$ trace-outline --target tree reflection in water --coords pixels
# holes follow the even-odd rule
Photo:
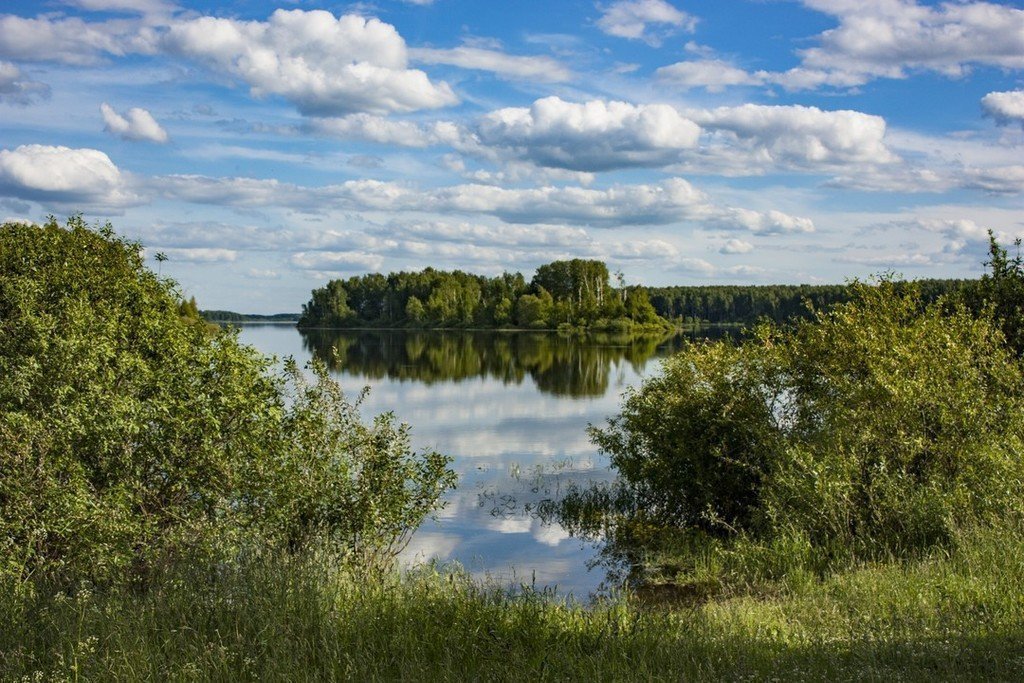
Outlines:
[[[557,396],[596,397],[607,393],[611,366],[626,362],[639,372],[654,355],[662,356],[679,348],[683,338],[674,334],[640,335],[595,333],[582,337],[539,332],[353,330],[303,330],[303,346],[333,370],[350,372],[371,379],[415,380],[427,384],[483,377],[496,379],[507,384],[520,384],[529,376],[541,391]]]

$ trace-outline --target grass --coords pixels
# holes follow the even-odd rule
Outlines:
[[[645,607],[631,596],[587,606],[560,603],[541,593],[510,594],[475,584],[462,574],[425,570],[405,575],[366,576],[334,568],[323,558],[253,560],[214,572],[183,571],[161,578],[144,594],[124,589],[28,597],[5,593],[0,631],[0,680],[424,680],[1018,680],[1024,667],[1024,537],[1004,531],[974,534],[955,551],[916,561],[865,566],[820,580],[798,572],[764,591],[685,606]]]

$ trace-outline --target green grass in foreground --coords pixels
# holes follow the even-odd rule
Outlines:
[[[28,599],[4,595],[0,624],[0,679],[5,680],[649,680],[1018,680],[1024,670],[1024,540],[1017,534],[991,532],[972,537],[953,553],[911,563],[868,566],[823,580],[797,574],[756,597],[736,597],[683,608],[641,608],[628,599],[589,607],[560,604],[533,593],[514,597],[476,586],[463,576],[425,571],[404,577],[367,578],[328,569],[328,562],[314,559],[248,562],[243,568],[204,574],[188,573],[167,577],[144,593],[121,591]]]

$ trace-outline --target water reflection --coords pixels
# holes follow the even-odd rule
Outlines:
[[[658,369],[658,360],[685,344],[685,337],[568,337],[547,333],[344,331],[313,331],[304,333],[282,326],[242,326],[241,340],[277,357],[294,356],[300,364],[314,355],[326,361],[346,392],[355,393],[368,385],[371,390],[363,408],[367,417],[388,411],[411,425],[414,447],[433,449],[451,455],[460,482],[437,519],[426,522],[407,547],[406,560],[458,561],[475,575],[515,584],[521,582],[558,586],[559,591],[585,597],[600,586],[606,575],[587,569],[601,558],[600,549],[582,538],[572,538],[559,522],[546,523],[534,513],[541,500],[556,497],[573,481],[581,486],[613,480],[614,475],[588,438],[587,424],[599,424],[618,411],[621,393]]]
[[[609,368],[624,361],[638,374],[643,372],[646,362],[659,351],[673,350],[680,342],[676,335],[593,334],[583,338],[547,333],[450,332],[309,330],[301,332],[304,347],[334,370],[343,370],[374,379],[412,380],[429,385],[441,381],[459,381],[471,378],[492,378],[506,384],[521,384],[529,376],[540,391],[557,396],[582,397],[604,396],[609,387]]]

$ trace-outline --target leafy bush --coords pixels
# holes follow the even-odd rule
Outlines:
[[[449,458],[430,450],[418,454],[411,448],[408,424],[396,425],[393,413],[380,414],[368,425],[362,422],[359,410],[367,389],[354,401],[347,400],[339,385],[330,378],[324,362],[314,360],[309,367],[316,381],[310,382],[292,360],[286,364],[290,407],[282,421],[283,447],[276,460],[281,469],[273,479],[276,485],[272,513],[265,520],[265,535],[279,535],[290,549],[298,549],[314,541],[330,543],[362,564],[377,567],[385,564],[406,546],[411,534],[436,507],[442,495],[456,484],[456,475],[448,468]]]
[[[915,287],[883,280],[875,286],[854,282],[852,300],[787,330],[762,326],[752,340],[738,345],[718,342],[691,345],[665,363],[662,373],[625,397],[621,415],[591,434],[619,471],[636,519],[717,537],[770,543],[784,537],[830,556],[899,555],[952,540],[959,524],[997,521],[1022,510],[1024,383],[1020,368],[990,316],[973,317],[963,310],[944,313],[942,303],[924,306]]]
[[[0,575],[64,581],[79,578],[104,580],[127,575],[143,577],[155,564],[235,545],[244,535],[259,534],[262,543],[296,546],[315,529],[351,549],[385,547],[420,522],[452,481],[442,456],[411,453],[406,429],[385,416],[366,428],[322,368],[316,370],[317,385],[305,384],[294,367],[286,377],[272,371],[271,361],[239,343],[234,333],[212,331],[203,322],[179,313],[182,300],[172,283],[145,269],[139,245],[116,237],[109,225],[96,233],[74,217],[63,228],[52,220],[42,227],[8,223],[0,232]],[[314,506],[308,503],[314,486],[318,493],[333,492]],[[289,385],[300,393],[290,404],[286,398]]]

